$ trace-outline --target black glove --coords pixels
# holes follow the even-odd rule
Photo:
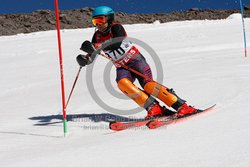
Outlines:
[[[83,42],[80,49],[81,50],[88,53],[85,57],[85,55],[79,56],[78,54],[77,60],[78,64],[83,67],[84,66],[89,64],[93,62],[93,60],[97,57],[95,56],[101,52],[101,49],[96,50],[92,43],[91,42],[86,40],[86,41]]]
[[[96,56],[96,54],[99,54],[101,50],[102,49],[98,49],[96,50],[92,43],[89,41],[87,40],[83,42],[80,49],[81,50],[91,55]]]
[[[78,63],[81,67],[85,67],[84,66],[89,64],[93,62],[92,61],[90,57],[89,58],[89,54],[85,55],[83,55],[79,54],[76,58],[76,59]]]

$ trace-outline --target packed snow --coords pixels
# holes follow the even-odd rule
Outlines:
[[[177,94],[188,101],[188,103],[199,108],[204,108],[212,104],[218,104],[213,111],[177,124],[170,125],[154,130],[149,130],[145,127],[118,132],[111,131],[108,127],[108,121],[115,117],[122,119],[126,117],[141,118],[146,115],[146,110],[138,113],[128,113],[138,106],[133,101],[126,98],[119,99],[109,92],[104,83],[104,75],[109,77],[112,89],[115,93],[119,92],[115,82],[115,67],[111,68],[110,74],[104,73],[109,64],[105,58],[99,56],[93,65],[92,77],[94,89],[102,101],[110,107],[126,110],[123,114],[106,111],[96,103],[87,87],[86,66],[82,69],[73,94],[67,109],[68,119],[68,131],[67,136],[63,137],[62,111],[60,77],[56,31],[51,31],[0,37],[0,69],[1,83],[0,100],[1,105],[0,128],[0,167],[55,166],[122,167],[134,166],[149,167],[155,166],[160,167],[192,167],[197,166],[202,167],[221,166],[234,167],[247,167],[250,163],[250,113],[250,66],[249,57],[244,57],[244,49],[241,17],[237,13],[224,20],[208,20],[145,24],[125,25],[128,35],[144,42],[154,49],[162,64],[163,85],[174,88]],[[94,32],[93,28],[72,30],[62,30],[63,57],[66,99],[70,91],[79,67],[75,60],[76,56],[81,53],[79,49],[84,40],[90,40]],[[155,65],[154,60],[146,50],[141,49],[148,62],[150,63],[155,77],[160,65]],[[250,43],[250,18],[245,19],[248,51]]]

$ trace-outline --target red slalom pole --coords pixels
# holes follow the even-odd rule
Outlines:
[[[58,0],[54,0],[55,10],[56,21],[57,33],[58,41],[59,57],[60,66],[61,82],[61,87],[62,99],[63,121],[64,137],[66,136],[67,130],[67,117],[66,113],[65,96],[64,79],[63,65],[62,50],[61,42],[60,27],[59,13]]]

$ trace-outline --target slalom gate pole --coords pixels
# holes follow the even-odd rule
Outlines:
[[[244,51],[245,57],[247,57],[247,53],[246,38],[245,26],[244,19],[244,10],[242,2],[242,0],[240,0],[240,6],[241,12],[242,24],[243,28],[244,42]]]
[[[166,89],[169,89],[167,87],[157,82],[151,78],[150,78],[134,69],[122,64],[115,62],[112,58],[108,57],[102,52],[101,51],[100,55],[108,59],[114,63],[115,63],[128,70],[146,79],[147,80],[149,80],[158,84]]]
[[[82,68],[81,66],[78,71],[77,75],[74,82],[70,93],[66,104],[65,108],[67,108],[69,102],[72,95],[74,89],[79,76],[80,72]]]
[[[59,56],[60,67],[61,81],[61,88],[62,100],[62,104],[63,120],[63,125],[64,137],[66,136],[67,132],[67,119],[66,112],[65,97],[64,80],[63,63],[62,52],[61,39],[60,30],[60,26],[59,13],[58,0],[54,0],[55,10],[56,21],[57,33],[58,42]]]

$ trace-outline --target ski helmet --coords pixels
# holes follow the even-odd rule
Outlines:
[[[114,20],[114,13],[115,13],[112,8],[111,8],[107,6],[100,6],[96,8],[95,9],[92,13],[92,18],[99,16],[107,16],[107,21],[110,25]]]

